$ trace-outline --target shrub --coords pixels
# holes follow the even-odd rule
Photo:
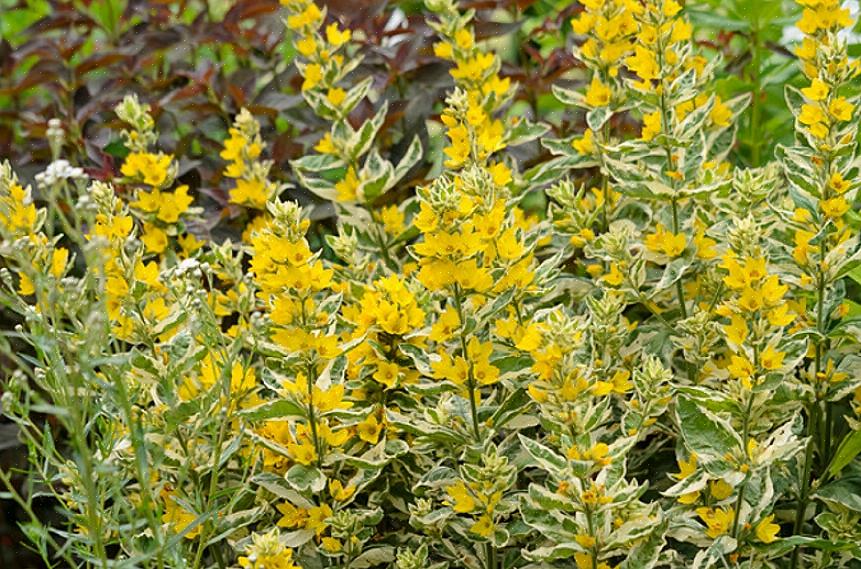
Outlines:
[[[857,115],[859,63],[850,57],[843,31],[854,22],[837,0],[804,0],[796,52],[804,87],[785,86],[794,134],[763,167],[741,167],[735,139],[751,97],[715,94],[721,57],[699,49],[686,9],[674,0],[585,0],[569,17],[584,84],[553,84],[559,108],[579,113],[583,126],[547,125],[527,106],[497,52],[478,36],[475,12],[445,0],[427,0],[422,17],[436,35],[432,56],[447,63],[452,86],[427,130],[446,133],[440,146],[406,122],[394,126],[382,89],[361,69],[362,34],[342,26],[311,0],[284,0],[284,18],[296,55],[297,88],[322,132],[288,167],[297,185],[328,205],[304,208],[288,198],[259,121],[250,109],[239,109],[219,146],[221,193],[247,224],[241,234],[218,240],[201,231],[200,187],[189,187],[175,154],[165,151],[153,108],[129,94],[114,109],[122,128],[118,171],[95,178],[62,157],[70,145],[65,123],[52,120],[45,136],[54,159],[28,186],[6,162],[0,169],[1,296],[9,324],[1,345],[9,362],[2,402],[30,452],[26,492],[0,470],[9,495],[31,518],[21,527],[47,566],[310,568],[573,567],[588,569],[663,567],[853,567],[860,561],[861,385],[857,304],[849,298],[859,277]],[[63,516],[62,524],[48,524],[33,507],[41,496],[50,499]],[[331,228],[312,222],[325,207],[336,214]]]

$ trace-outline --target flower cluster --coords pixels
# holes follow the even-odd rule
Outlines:
[[[174,157],[158,150],[159,128],[149,106],[130,95],[116,107],[124,150],[116,174],[74,166],[61,158],[63,128],[51,123],[54,163],[29,188],[6,163],[0,165],[0,302],[14,328],[0,344],[8,372],[1,407],[30,449],[30,479],[64,516],[61,529],[34,522],[26,531],[48,563],[74,567],[445,568],[852,567],[858,563],[861,396],[857,291],[859,272],[857,78],[861,72],[841,32],[854,22],[837,0],[803,0],[798,55],[806,84],[785,89],[797,136],[766,167],[746,168],[728,158],[749,97],[720,98],[713,80],[721,59],[700,47],[685,5],[675,0],[581,0],[569,22],[579,69],[552,93],[586,120],[554,138],[518,105],[518,87],[473,18],[450,0],[426,0],[427,22],[437,36],[425,56],[437,58],[453,84],[430,126],[441,139],[425,147],[398,129],[370,79],[356,81],[362,31],[350,31],[312,0],[283,0],[302,96],[327,132],[289,166],[296,184],[329,203],[302,206],[271,178],[266,134],[248,108],[226,123],[220,154],[224,187],[197,191]],[[205,194],[229,196],[228,213],[248,222],[240,238],[207,234],[204,217]],[[32,503],[0,469],[9,496],[31,514]],[[400,139],[400,157],[385,156],[376,141],[382,136]],[[524,159],[524,145],[548,151],[533,162]]]

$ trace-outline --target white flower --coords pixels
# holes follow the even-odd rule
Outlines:
[[[68,161],[63,159],[53,161],[42,173],[35,175],[35,180],[40,187],[45,187],[54,185],[63,180],[74,179],[81,179],[85,180],[89,178],[80,167],[72,167]]]

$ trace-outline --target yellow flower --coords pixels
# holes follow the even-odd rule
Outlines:
[[[724,500],[733,494],[733,487],[722,479],[718,480],[709,482],[709,493],[718,501]]]
[[[350,485],[345,488],[339,480],[333,480],[329,482],[329,491],[333,499],[340,502],[345,502],[353,495],[356,489],[354,485]]]
[[[619,263],[613,261],[610,265],[610,271],[606,274],[601,276],[601,280],[611,286],[619,286],[623,283],[624,279],[624,274],[621,272]]]
[[[495,58],[492,53],[480,53],[469,59],[463,60],[458,63],[457,67],[451,70],[450,74],[454,79],[474,82],[479,81],[487,70],[494,64]]]
[[[716,126],[723,127],[729,126],[732,115],[730,107],[723,103],[722,98],[716,95],[710,115],[711,120]]]
[[[840,172],[834,172],[831,176],[829,180],[829,185],[833,190],[839,194],[843,194],[851,187],[851,183],[845,179]]]
[[[814,78],[809,87],[801,89],[804,96],[813,101],[820,101],[826,98],[829,92],[829,88],[823,81],[818,78]]]
[[[188,185],[181,185],[172,193],[162,193],[162,202],[159,207],[159,210],[157,215],[158,219],[166,223],[174,223],[178,221],[180,215],[186,212],[194,199],[188,195]]]
[[[63,247],[57,247],[51,254],[51,263],[49,271],[54,278],[60,279],[65,272],[69,256],[69,250]]]
[[[396,204],[394,204],[389,206],[383,207],[380,213],[380,218],[383,224],[384,229],[389,235],[396,236],[402,233],[405,229],[405,215]]]
[[[669,18],[673,17],[681,11],[682,7],[679,3],[674,0],[665,0],[663,4],[662,12],[665,17]]]
[[[302,508],[298,508],[288,502],[284,502],[275,506],[276,508],[283,516],[278,520],[277,525],[278,527],[291,528],[297,528],[306,524],[308,515],[308,511]]]
[[[314,531],[318,537],[324,532],[329,525],[326,520],[332,516],[333,512],[332,508],[328,504],[323,504],[319,506],[310,508],[307,513],[307,519],[305,523],[305,528]]]
[[[333,142],[331,134],[327,132],[320,140],[314,148],[318,153],[333,155],[337,154],[337,150]]]
[[[326,551],[330,553],[337,553],[341,551],[342,547],[341,543],[338,539],[331,537],[323,537],[321,541],[321,547]]]
[[[440,315],[432,327],[429,339],[436,342],[443,342],[451,338],[460,326],[460,320],[457,312],[452,306],[448,306]]]
[[[488,269],[478,266],[476,259],[470,259],[459,265],[455,275],[456,282],[464,289],[479,292],[486,292],[493,284],[493,280]]]
[[[819,123],[825,122],[826,116],[819,105],[809,104],[805,104],[801,106],[801,111],[798,118],[801,123],[810,126]]]
[[[736,345],[741,345],[748,336],[749,330],[745,319],[738,315],[731,315],[731,324],[724,326],[724,330],[727,336],[728,341]]]
[[[751,384],[750,379],[754,372],[754,369],[752,364],[745,356],[731,355],[731,363],[727,368],[731,376],[740,380],[745,387],[750,388]]]
[[[321,65],[314,63],[305,66],[303,71],[304,79],[301,89],[305,91],[312,89],[319,85],[323,77]]]
[[[696,509],[697,515],[706,523],[707,527],[706,534],[713,539],[728,533],[733,522],[735,513],[734,508],[714,508],[702,507]]]
[[[463,50],[467,50],[471,49],[474,45],[474,38],[472,32],[467,29],[463,28],[456,31],[454,37],[456,43],[459,48]]]
[[[599,10],[604,6],[605,0],[583,0],[579,3],[583,4],[584,7],[593,12]]]
[[[183,532],[196,520],[198,516],[175,501],[173,495],[168,492],[163,493],[164,503],[164,508],[162,518],[162,522],[171,526],[172,530],[178,534]],[[203,524],[199,524],[183,535],[187,539],[193,539],[199,535],[203,528]]]
[[[434,54],[438,57],[444,59],[451,59],[453,56],[453,48],[451,44],[447,42],[439,42],[434,45]]]
[[[824,27],[822,21],[815,10],[814,10],[808,8],[803,10],[801,19],[796,24],[801,31],[806,34],[814,34],[820,27]]]
[[[652,251],[664,254],[669,257],[676,257],[682,254],[686,247],[686,237],[684,233],[675,234],[669,231],[661,224],[657,224],[655,232],[646,236],[644,242],[647,248]]]
[[[368,417],[358,424],[356,426],[357,435],[358,435],[360,439],[370,444],[377,444],[383,426],[377,421],[376,417],[372,412]]]
[[[18,293],[23,296],[27,296],[31,295],[35,293],[35,287],[33,282],[29,276],[24,273],[19,273],[19,280]],[[120,295],[114,295],[117,296],[122,296]]]
[[[643,116],[643,125],[641,133],[641,139],[646,142],[651,141],[655,136],[661,132],[661,114],[659,110],[654,112],[650,113]]]
[[[676,43],[686,41],[692,37],[693,31],[693,27],[691,23],[684,20],[677,20],[673,23],[672,32],[670,38],[670,43]]]
[[[847,200],[841,196],[839,196],[831,199],[820,201],[820,208],[827,217],[834,219],[838,219],[842,218],[844,214],[848,212],[850,206]]]
[[[636,45],[634,54],[625,60],[626,65],[635,73],[637,74],[642,81],[640,87],[644,89],[648,87],[648,82],[659,77],[660,68],[654,54],[642,45]]]
[[[782,327],[787,325],[794,321],[795,317],[794,313],[790,312],[789,304],[785,303],[768,312],[766,316],[771,325],[777,327]]]
[[[317,452],[312,442],[308,441],[300,444],[296,443],[291,443],[287,445],[287,448],[290,453],[293,460],[299,464],[310,465],[314,463],[318,458]]]
[[[783,366],[783,361],[785,356],[784,352],[777,351],[772,345],[768,345],[766,349],[760,354],[760,364],[764,369],[772,371],[779,369]]]
[[[840,121],[848,121],[852,119],[854,109],[854,105],[841,96],[836,98],[831,101],[828,108],[831,115],[836,119]]]
[[[473,335],[467,345],[467,359],[472,364],[473,370],[473,378],[481,385],[491,385],[497,382],[500,374],[499,369],[491,364],[490,365],[489,359],[493,349],[493,345],[490,342],[482,343]]]
[[[470,527],[470,531],[482,537],[487,538],[493,534],[495,527],[492,520],[488,514],[484,514]]]
[[[585,100],[587,104],[593,107],[600,107],[607,106],[610,102],[611,96],[611,92],[610,88],[602,83],[598,75],[594,75],[590,85],[585,94]]]
[[[741,289],[757,282],[766,276],[766,262],[764,258],[749,258],[745,259],[744,264],[740,264],[736,258],[729,255],[725,257],[721,267],[725,268],[729,274],[723,279],[725,284],[732,289]]]
[[[335,87],[328,90],[326,98],[329,103],[334,107],[339,107],[346,97],[346,91],[341,88]]]
[[[499,186],[507,186],[512,180],[512,175],[511,171],[506,164],[502,162],[499,162],[488,167],[488,171],[490,172],[495,184]]]
[[[471,512],[476,508],[477,504],[472,494],[465,485],[463,481],[459,481],[445,488],[449,496],[455,503],[451,506],[455,512],[462,513],[467,513]]]
[[[236,187],[229,192],[230,199],[230,203],[245,205],[259,209],[263,209],[268,199],[268,193],[267,186],[263,180],[255,179],[245,180],[247,179],[238,179],[236,182]]]
[[[775,516],[772,514],[762,519],[755,527],[755,532],[757,539],[763,543],[769,544],[777,540],[780,529],[780,525],[773,523],[773,521]]]
[[[693,492],[689,492],[678,497],[677,501],[681,504],[686,505],[690,505],[696,503],[699,499],[701,494],[698,490]]]
[[[166,182],[169,170],[173,159],[172,155],[145,153],[147,152],[132,152],[126,158],[121,168],[121,173],[129,178],[142,179],[144,183],[153,187],[160,187]]]
[[[583,552],[578,552],[573,555],[577,569],[610,569],[610,566],[605,562],[596,563],[591,553]]]
[[[677,459],[677,463],[680,471],[673,475],[676,479],[681,480],[688,478],[696,471],[697,461],[697,454],[692,452],[688,459],[688,460]]]
[[[295,42],[296,47],[300,54],[306,57],[308,57],[315,53],[317,49],[317,45],[314,36],[307,36],[302,38],[301,38]]]
[[[579,154],[584,155],[592,154],[595,150],[595,146],[593,142],[593,132],[590,128],[585,130],[583,137],[572,140],[572,146]]]
[[[351,165],[343,179],[335,184],[335,188],[337,192],[338,201],[347,202],[356,201],[358,198],[358,191],[360,187],[360,182],[355,170]]]
[[[384,385],[388,389],[395,387],[397,382],[400,371],[399,366],[395,363],[385,362],[381,362],[377,364],[377,369],[373,376],[376,381]]]
[[[37,215],[37,211],[30,194],[30,187],[26,189],[18,184],[12,183],[9,189],[9,195],[2,200],[2,207],[0,207],[0,223],[13,233],[29,232],[33,227],[36,221]],[[96,235],[102,235],[96,231]],[[9,211],[4,211],[7,207]]]
[[[322,18],[322,13],[315,3],[311,2],[310,1],[302,13],[289,15],[287,21],[287,27],[292,30],[298,30],[305,27],[316,27],[316,26]]]
[[[351,39],[351,30],[348,29],[339,31],[338,27],[336,23],[331,23],[326,28],[326,35],[327,41],[335,47],[339,47]]]
[[[579,17],[570,21],[574,33],[584,35],[588,33],[592,30],[595,20],[595,16],[586,10],[580,13]]]
[[[163,230],[156,226],[145,222],[143,229],[143,235],[141,236],[141,240],[145,246],[147,251],[150,252],[160,254],[166,250],[168,242],[167,234]]]

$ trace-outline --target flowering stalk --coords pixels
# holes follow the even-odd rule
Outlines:
[[[362,63],[362,57],[355,53],[348,53],[352,33],[349,29],[343,30],[334,21],[323,28],[327,13],[310,0],[281,0],[290,14],[284,22],[293,34],[294,45],[301,57],[297,66],[303,78],[301,92],[311,110],[332,125],[313,148],[319,154],[309,154],[290,163],[302,185],[319,196],[334,203],[339,213],[339,222],[359,237],[362,246],[373,249],[382,256],[391,270],[399,269],[389,252],[405,241],[404,228],[396,220],[404,215],[396,205],[390,206],[380,215],[371,206],[403,179],[422,157],[422,147],[418,137],[414,138],[396,165],[381,156],[374,143],[386,120],[388,105],[384,102],[373,116],[354,129],[348,117],[365,98],[373,99],[372,77],[366,77],[347,91],[340,84]]]
[[[817,475],[821,477],[832,456],[833,405],[846,391],[840,387],[848,377],[840,372],[841,358],[832,343],[834,323],[841,316],[836,288],[845,271],[845,259],[857,252],[857,233],[843,220],[857,189],[851,181],[851,163],[857,151],[855,140],[857,129],[853,118],[856,114],[857,98],[846,98],[846,87],[861,71],[857,61],[849,60],[845,42],[837,33],[853,24],[848,9],[841,7],[839,2],[828,0],[821,2],[800,2],[804,7],[798,26],[806,36],[796,51],[810,85],[798,91],[787,87],[787,100],[796,118],[797,142],[795,146],[778,149],[784,160],[787,176],[795,191],[795,209],[791,219],[795,245],[792,256],[801,274],[801,284],[812,304],[808,319],[811,333],[809,348],[812,365],[803,376],[809,399],[807,403],[807,434],[809,438],[800,475],[794,531],[799,534],[803,529],[814,475],[814,457],[818,456],[822,467]],[[791,566],[796,567],[801,559],[801,547],[795,547]],[[790,166],[794,161],[801,164],[801,168]]]

